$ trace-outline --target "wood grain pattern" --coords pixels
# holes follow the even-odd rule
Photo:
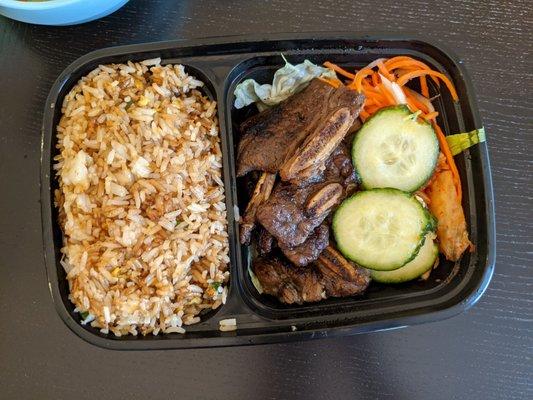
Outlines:
[[[129,2],[123,9],[99,21],[72,27],[50,27],[32,26],[0,18],[0,186],[5,188],[0,199],[0,368],[0,399],[120,399],[125,391],[130,399],[163,398],[234,399],[520,399],[533,398],[533,332],[532,213],[532,102],[533,76],[531,3],[527,1],[409,1],[362,1],[310,2],[305,0],[252,2],[240,1],[189,1],[141,0]],[[406,33],[451,47],[464,62],[473,80],[489,141],[496,198],[498,254],[495,277],[481,301],[466,314],[444,321],[405,329],[346,338],[265,346],[177,351],[141,352],[112,352],[97,348],[69,333],[55,311],[47,286],[43,261],[38,188],[41,120],[44,101],[55,78],[70,62],[86,52],[106,46],[151,41],[256,32],[318,31],[316,30],[353,30],[354,35],[372,32]]]

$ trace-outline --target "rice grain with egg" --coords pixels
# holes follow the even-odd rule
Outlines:
[[[186,73],[181,65],[160,65],[159,58],[138,63],[102,65],[83,77],[64,99],[61,118],[57,132],[59,154],[54,158],[59,188],[54,195],[64,238],[61,263],[66,272],[70,290],[70,299],[84,318],[83,322],[115,335],[184,332],[183,326],[199,322],[201,310],[218,308],[226,300],[229,262],[226,212],[222,174],[222,159],[215,102],[205,97],[198,89],[204,84]]]

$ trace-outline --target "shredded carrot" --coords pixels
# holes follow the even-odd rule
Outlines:
[[[462,191],[459,173],[454,160],[445,136],[440,127],[436,123],[432,123],[434,128],[439,142],[440,148],[444,155],[452,173],[457,193],[459,204],[462,200]]]
[[[367,111],[363,110],[361,110],[360,115],[362,118],[364,120],[368,119],[370,115],[369,114]]]
[[[318,79],[334,87],[335,88],[339,88],[342,84],[343,83],[338,80],[325,77],[318,77]]]
[[[393,69],[391,65],[397,62],[404,61],[406,61],[413,65],[413,62],[420,63],[420,67],[429,69],[429,66],[428,66],[422,62],[416,60],[411,57],[407,56],[396,56],[386,60],[384,63],[389,69]]]
[[[378,87],[383,94],[389,105],[395,105],[396,103],[394,97],[389,91],[383,84],[378,85]]]
[[[355,88],[360,94],[362,91],[362,80],[367,76],[373,73],[372,69],[366,68],[364,68],[357,72],[355,76],[354,81]]]
[[[414,71],[401,76],[397,81],[397,84],[401,86],[405,85],[410,79],[416,78],[421,76],[428,75],[437,77],[444,82],[451,94],[454,101],[458,101],[458,96],[454,86],[448,78],[443,74],[439,72],[431,70],[420,70]]]
[[[411,112],[415,113],[418,109],[412,100],[408,98],[407,101],[407,105]]]
[[[422,62],[406,56],[398,56],[390,59],[385,62],[385,66],[391,71],[397,68],[399,73],[403,73],[403,70],[407,70],[407,72],[418,69],[431,70],[431,68],[426,64]],[[438,87],[440,83],[437,77],[431,76],[432,79]]]
[[[430,68],[425,64],[416,60],[410,59],[412,60],[402,60],[391,63],[386,64],[386,66],[389,70],[400,69],[409,69],[407,70],[415,69],[419,69],[430,70]]]
[[[364,109],[369,113],[367,114],[371,115],[383,107],[382,105],[378,105],[376,106],[370,106]]]
[[[417,110],[421,110],[424,113],[428,113],[429,111],[427,107],[422,103],[414,96],[411,94],[409,90],[405,90],[405,88],[402,88],[405,95],[406,95],[408,102],[408,104],[412,104]]]
[[[371,76],[372,82],[373,85],[376,86],[379,84],[379,78],[377,73],[373,73]]]
[[[333,70],[341,75],[353,80],[354,78],[355,80],[355,75],[336,65],[328,61],[326,61],[323,65],[328,68]]]
[[[383,100],[383,96],[380,91],[375,90],[369,91],[371,90],[365,90],[365,97],[374,99],[378,101],[382,101]]]
[[[379,81],[374,85],[371,83],[366,79],[362,80],[362,86],[366,94],[367,92],[380,93],[378,92],[380,91],[376,90],[376,87],[379,83]],[[352,83],[353,85],[353,82]]]
[[[428,98],[429,96],[429,90],[428,88],[426,76],[420,76],[420,79],[421,93],[424,97]]]
[[[389,71],[385,65],[381,61],[377,63],[378,68],[381,74],[391,81],[395,81],[396,79]]]
[[[436,112],[437,111],[426,114],[423,114],[421,115],[423,119],[427,120],[431,120],[436,119],[436,118],[439,114],[440,113]]]

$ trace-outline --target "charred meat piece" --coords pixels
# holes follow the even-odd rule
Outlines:
[[[350,154],[348,141],[345,140],[335,148],[324,163],[315,165],[313,168],[309,168],[299,173],[296,177],[288,182],[298,186],[304,186],[313,183],[328,181],[341,183],[346,188],[349,186],[353,187],[357,181]]]
[[[348,132],[359,112],[362,100],[360,106],[355,110],[345,107],[334,112],[325,122],[325,123],[308,136],[305,141],[295,153],[292,157],[287,160],[282,166],[280,170],[281,179],[285,181],[298,181],[303,176],[307,176],[311,175],[310,170],[314,171],[321,168],[329,158],[332,153],[342,141]]]
[[[283,181],[297,182],[313,174],[313,171],[317,171],[323,168],[330,156],[346,137],[348,133],[353,131],[357,126],[356,120],[363,106],[364,100],[364,96],[353,97],[353,93],[340,89],[335,93],[338,97],[336,98],[337,104],[344,104],[348,103],[350,105],[342,106],[330,114],[329,117],[312,132],[295,152],[282,166],[280,170],[280,175]],[[330,100],[330,107],[335,100],[335,95]]]
[[[315,265],[304,267],[290,265],[285,259],[276,256],[256,259],[253,264],[255,274],[261,285],[264,292],[276,297],[282,302],[288,304],[319,301],[328,297],[340,297],[358,295],[364,293],[370,282],[370,275],[368,270],[357,266],[348,261],[336,250],[332,246],[328,246],[319,257]]]
[[[259,232],[257,244],[257,248],[260,255],[265,255],[271,252],[275,246],[275,240],[273,236],[266,230],[263,228],[259,228]]]
[[[307,88],[276,106],[250,118],[243,123],[240,128],[242,135],[238,148],[237,161],[237,176],[242,176],[253,170],[260,170],[272,173],[277,173],[284,163],[288,162],[284,169],[287,176],[295,176],[310,166],[305,157],[319,157],[324,161],[335,147],[336,138],[345,135],[353,125],[363,103],[363,96],[343,86],[337,89],[315,78]],[[300,150],[300,146],[309,135],[310,138]]]
[[[339,183],[319,183],[300,188],[289,184],[279,183],[274,189],[269,199],[259,207],[256,214],[258,222],[276,238],[279,244],[289,247],[294,247],[302,244],[313,230],[323,222],[333,207],[342,200],[343,188]],[[312,204],[318,204],[314,208]],[[308,199],[312,200],[311,204]]]
[[[240,243],[248,245],[250,242],[251,234],[255,225],[257,208],[262,203],[268,199],[270,195],[276,179],[276,174],[273,174],[264,172],[261,175],[255,187],[252,197],[247,206],[243,217],[240,224]]]
[[[276,256],[269,256],[254,260],[253,266],[254,272],[258,279],[265,293],[276,297],[282,302],[288,304],[301,304],[304,302],[313,302],[322,300],[323,286],[320,281],[320,275],[315,269],[291,265],[285,260]]]
[[[283,245],[280,245],[280,249],[289,260],[294,264],[298,266],[304,266],[316,260],[329,243],[329,229],[327,225],[323,224],[314,230],[304,243],[298,246],[292,247],[287,247]]]
[[[237,157],[237,176],[242,176],[253,170],[259,170],[276,173],[284,161],[288,153],[292,154],[305,138],[318,120],[319,109],[323,108],[323,99],[329,97],[334,90],[331,86],[314,79],[307,88],[291,97],[277,106],[266,110],[250,118],[242,123],[240,127],[241,137],[238,148]]]
[[[370,275],[369,271],[354,264],[347,260],[335,249],[329,245],[320,255],[316,263],[318,269],[322,275],[322,282],[325,288],[327,297],[341,297],[355,295],[363,293],[370,283]]]
[[[326,164],[324,171],[324,180],[330,182],[338,182],[342,184],[346,192],[346,195],[350,195],[356,187],[357,181],[350,154],[348,143],[342,142],[331,155]]]
[[[258,207],[256,218],[277,240],[279,244],[288,247],[294,247],[303,243],[314,229],[321,224],[335,206],[355,189],[355,175],[347,148],[343,142],[330,156],[324,168],[318,171],[300,186],[283,182],[277,183],[268,200]]]

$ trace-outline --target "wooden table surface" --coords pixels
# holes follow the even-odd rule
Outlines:
[[[505,1],[365,1],[308,2],[303,0],[283,1],[178,1],[150,0],[132,1],[116,13],[98,21],[74,27],[49,27],[26,25],[0,17],[0,185],[3,189],[0,199],[0,399],[168,399],[175,398],[208,399],[520,399],[533,398],[533,294],[532,155],[532,22],[531,3],[525,0]],[[405,33],[453,48],[470,73],[488,136],[495,192],[497,228],[497,264],[492,284],[477,305],[464,314],[444,321],[392,331],[343,338],[264,346],[173,351],[119,352],[100,349],[81,340],[67,329],[54,309],[47,285],[43,257],[39,197],[40,131],[44,101],[55,78],[71,61],[91,50],[114,45],[194,37],[265,32],[295,32],[350,29],[355,35],[372,32]]]

